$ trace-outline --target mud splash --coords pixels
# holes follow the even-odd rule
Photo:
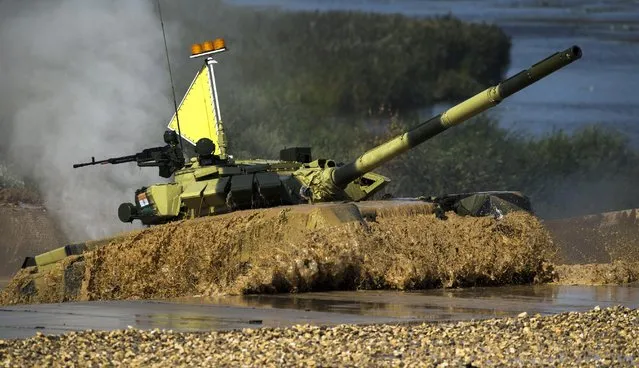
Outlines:
[[[98,300],[145,299],[203,295],[316,291],[326,290],[383,289],[400,290],[479,285],[498,285],[548,280],[550,272],[544,265],[556,252],[549,235],[536,218],[523,213],[507,215],[502,219],[461,217],[451,214],[446,222],[425,214],[381,217],[364,224],[354,223],[315,230],[305,230],[295,226],[295,217],[283,210],[278,212],[249,211],[222,216],[173,223],[144,230],[84,255],[84,275],[81,291],[75,300]],[[26,280],[28,271],[23,271],[7,287],[4,302],[12,304],[21,301],[11,297],[12,292],[24,287],[20,280]],[[43,281],[55,283],[55,279],[61,277],[62,269],[52,269]],[[57,302],[55,295],[41,295],[45,299],[34,302]]]

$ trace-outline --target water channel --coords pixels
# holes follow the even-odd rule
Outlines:
[[[351,291],[295,294],[233,296],[214,298],[185,298],[173,300],[145,301],[108,301],[26,305],[0,307],[0,339],[27,337],[39,332],[53,334],[90,329],[104,330],[123,329],[129,326],[144,329],[170,329],[176,331],[204,331],[240,328],[283,327],[299,324],[333,325],[348,323],[364,324],[377,323],[410,323],[512,317],[522,313],[546,315],[571,311],[586,311],[598,306],[602,308],[619,304],[631,308],[639,308],[639,285],[625,286],[583,286],[527,285],[503,287],[459,289],[440,289],[415,292],[381,291]]]

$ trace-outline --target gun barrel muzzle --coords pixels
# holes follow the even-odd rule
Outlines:
[[[531,67],[505,80],[499,84],[499,94],[502,99],[508,97],[517,92],[529,86],[539,80],[578,59],[583,55],[580,46],[574,45],[564,51],[558,52],[535,64]]]

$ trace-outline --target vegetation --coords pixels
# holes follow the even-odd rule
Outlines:
[[[233,52],[220,58],[225,72],[219,75],[221,91],[226,103],[229,95],[232,102],[270,110],[272,106],[303,105],[305,110],[323,116],[334,114],[373,114],[380,109],[401,110],[419,108],[437,101],[468,97],[482,87],[498,81],[509,62],[510,39],[496,26],[465,23],[451,16],[431,19],[417,19],[401,15],[388,15],[353,12],[286,12],[275,10],[258,11],[217,2],[208,5],[198,1],[197,18],[185,20],[179,15],[180,24],[185,25],[179,46],[175,48],[173,60],[184,60],[185,44],[210,38],[214,35],[224,36]],[[193,74],[193,62],[180,64],[179,77],[185,89]],[[176,16],[177,7],[185,8],[181,2],[169,15]]]
[[[224,119],[227,124],[231,149],[238,156],[274,156],[282,146],[306,144],[319,148],[318,154],[345,157],[351,151],[342,147],[363,143],[364,148],[372,138],[361,133],[369,129],[368,119],[386,115],[390,112],[407,112],[441,101],[468,97],[480,89],[499,81],[509,62],[510,39],[496,26],[465,23],[453,17],[417,19],[400,15],[387,15],[350,12],[287,12],[276,10],[262,10],[233,6],[220,2],[210,4],[194,3],[167,4],[171,9],[164,12],[184,26],[170,58],[181,62],[175,62],[179,93],[187,88],[195,69],[193,62],[186,60],[184,45],[218,36],[224,36],[232,52],[220,57],[218,80]],[[190,8],[189,15],[180,14],[180,9]]]

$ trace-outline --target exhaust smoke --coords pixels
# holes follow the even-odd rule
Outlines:
[[[162,133],[172,112],[161,29],[154,1],[136,0],[72,0],[16,1],[0,1],[0,144],[2,151],[20,174],[36,183],[44,199],[47,209],[56,215],[70,240],[102,237],[114,232],[131,229],[131,225],[120,223],[116,216],[119,203],[132,200],[134,190],[148,183],[159,182],[156,168],[139,169],[134,163],[91,167],[73,170],[71,164],[88,160],[133,154],[148,146],[162,145]]]

